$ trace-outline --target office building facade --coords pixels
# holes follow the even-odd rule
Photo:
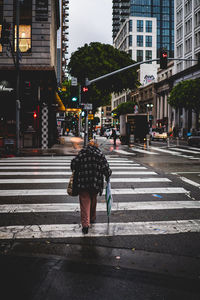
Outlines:
[[[115,38],[118,32],[121,25],[128,16],[147,17],[153,17],[157,19],[157,57],[159,57],[160,49],[165,48],[168,52],[169,57],[174,57],[174,0],[128,0],[130,1],[113,0],[113,39]]]

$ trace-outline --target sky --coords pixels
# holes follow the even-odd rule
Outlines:
[[[91,42],[99,42],[108,44],[112,44],[112,0],[70,0],[69,3],[69,59],[72,52],[76,51],[80,47],[84,46],[85,43],[89,44]]]

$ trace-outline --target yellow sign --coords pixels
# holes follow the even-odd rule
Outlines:
[[[94,115],[92,114],[88,114],[88,120],[93,120],[94,119]]]

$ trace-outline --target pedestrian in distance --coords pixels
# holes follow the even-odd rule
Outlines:
[[[112,133],[111,136],[113,139],[114,144],[116,147],[116,144],[117,134],[115,129],[112,129]]]
[[[90,224],[95,223],[96,217],[96,213],[97,197],[98,193],[101,197],[103,191],[104,185],[104,176],[107,182],[108,182],[112,172],[106,159],[105,156],[98,147],[97,141],[90,140],[87,146],[80,150],[76,157],[71,161],[71,170],[76,173],[76,187],[78,191],[79,196],[81,217],[82,232],[87,235]]]

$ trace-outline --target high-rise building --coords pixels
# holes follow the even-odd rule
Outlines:
[[[175,12],[176,10],[175,17],[175,58],[197,59],[200,52],[200,0],[190,0],[186,1],[180,0],[176,0],[175,3]],[[196,64],[196,62],[188,61],[175,61],[175,73],[179,72],[192,66]]]
[[[115,38],[118,32],[121,25],[126,17],[130,16],[145,17],[155,17],[157,20],[157,58],[159,55],[160,49],[164,48],[168,51],[169,57],[174,57],[174,0],[131,0],[127,1],[123,0],[113,0],[113,39]]]

